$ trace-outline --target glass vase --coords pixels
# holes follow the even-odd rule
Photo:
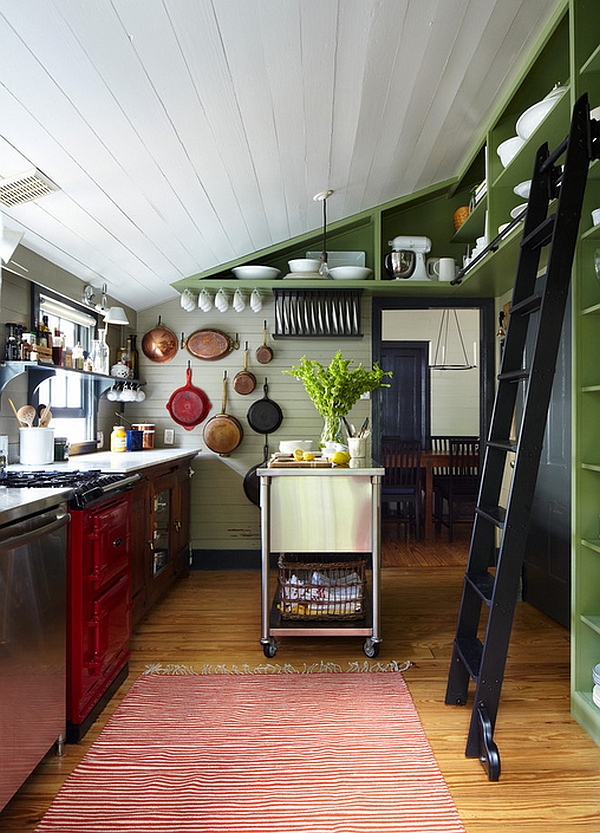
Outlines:
[[[324,423],[319,442],[319,448],[324,448],[329,442],[345,444],[345,439],[343,431],[343,421],[341,417],[324,417]]]

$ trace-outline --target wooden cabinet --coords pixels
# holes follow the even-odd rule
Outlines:
[[[133,488],[132,501],[133,527],[132,556],[132,587],[133,621],[134,627],[145,614],[167,591],[175,579],[187,576],[189,571],[190,511],[190,457],[168,464],[153,466],[142,471],[142,480]]]

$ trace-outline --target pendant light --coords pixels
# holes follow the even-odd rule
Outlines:
[[[442,313],[433,360],[429,367],[434,370],[469,370],[475,367],[468,358],[456,309],[444,308]]]
[[[321,264],[319,269],[319,273],[322,277],[329,278],[330,276],[328,264],[326,233],[326,227],[327,223],[326,218],[326,202],[329,196],[333,195],[333,190],[327,190],[318,193],[313,197],[314,201],[318,201],[322,202],[323,210],[323,245],[321,257]]]

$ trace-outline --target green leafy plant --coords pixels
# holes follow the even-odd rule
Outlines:
[[[348,368],[354,362],[349,359],[344,359],[338,350],[327,368],[318,362],[303,356],[299,364],[284,372],[301,380],[309,397],[322,417],[344,417],[363,394],[379,387],[391,387],[383,380],[385,376],[392,376],[392,372],[382,370],[376,361],[371,370],[367,370],[361,362],[353,371]]]

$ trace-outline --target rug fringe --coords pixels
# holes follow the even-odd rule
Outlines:
[[[227,666],[226,664],[205,664],[198,670],[190,665],[171,663],[166,664],[156,663],[147,666],[142,675],[249,675],[284,674],[341,673],[371,673],[404,672],[413,665],[411,661],[398,662],[393,660],[386,662],[370,662],[366,660],[362,662],[354,661],[348,663],[345,669],[339,663],[321,661],[310,664],[304,663],[300,669],[290,664],[266,663],[252,667],[248,664]]]

